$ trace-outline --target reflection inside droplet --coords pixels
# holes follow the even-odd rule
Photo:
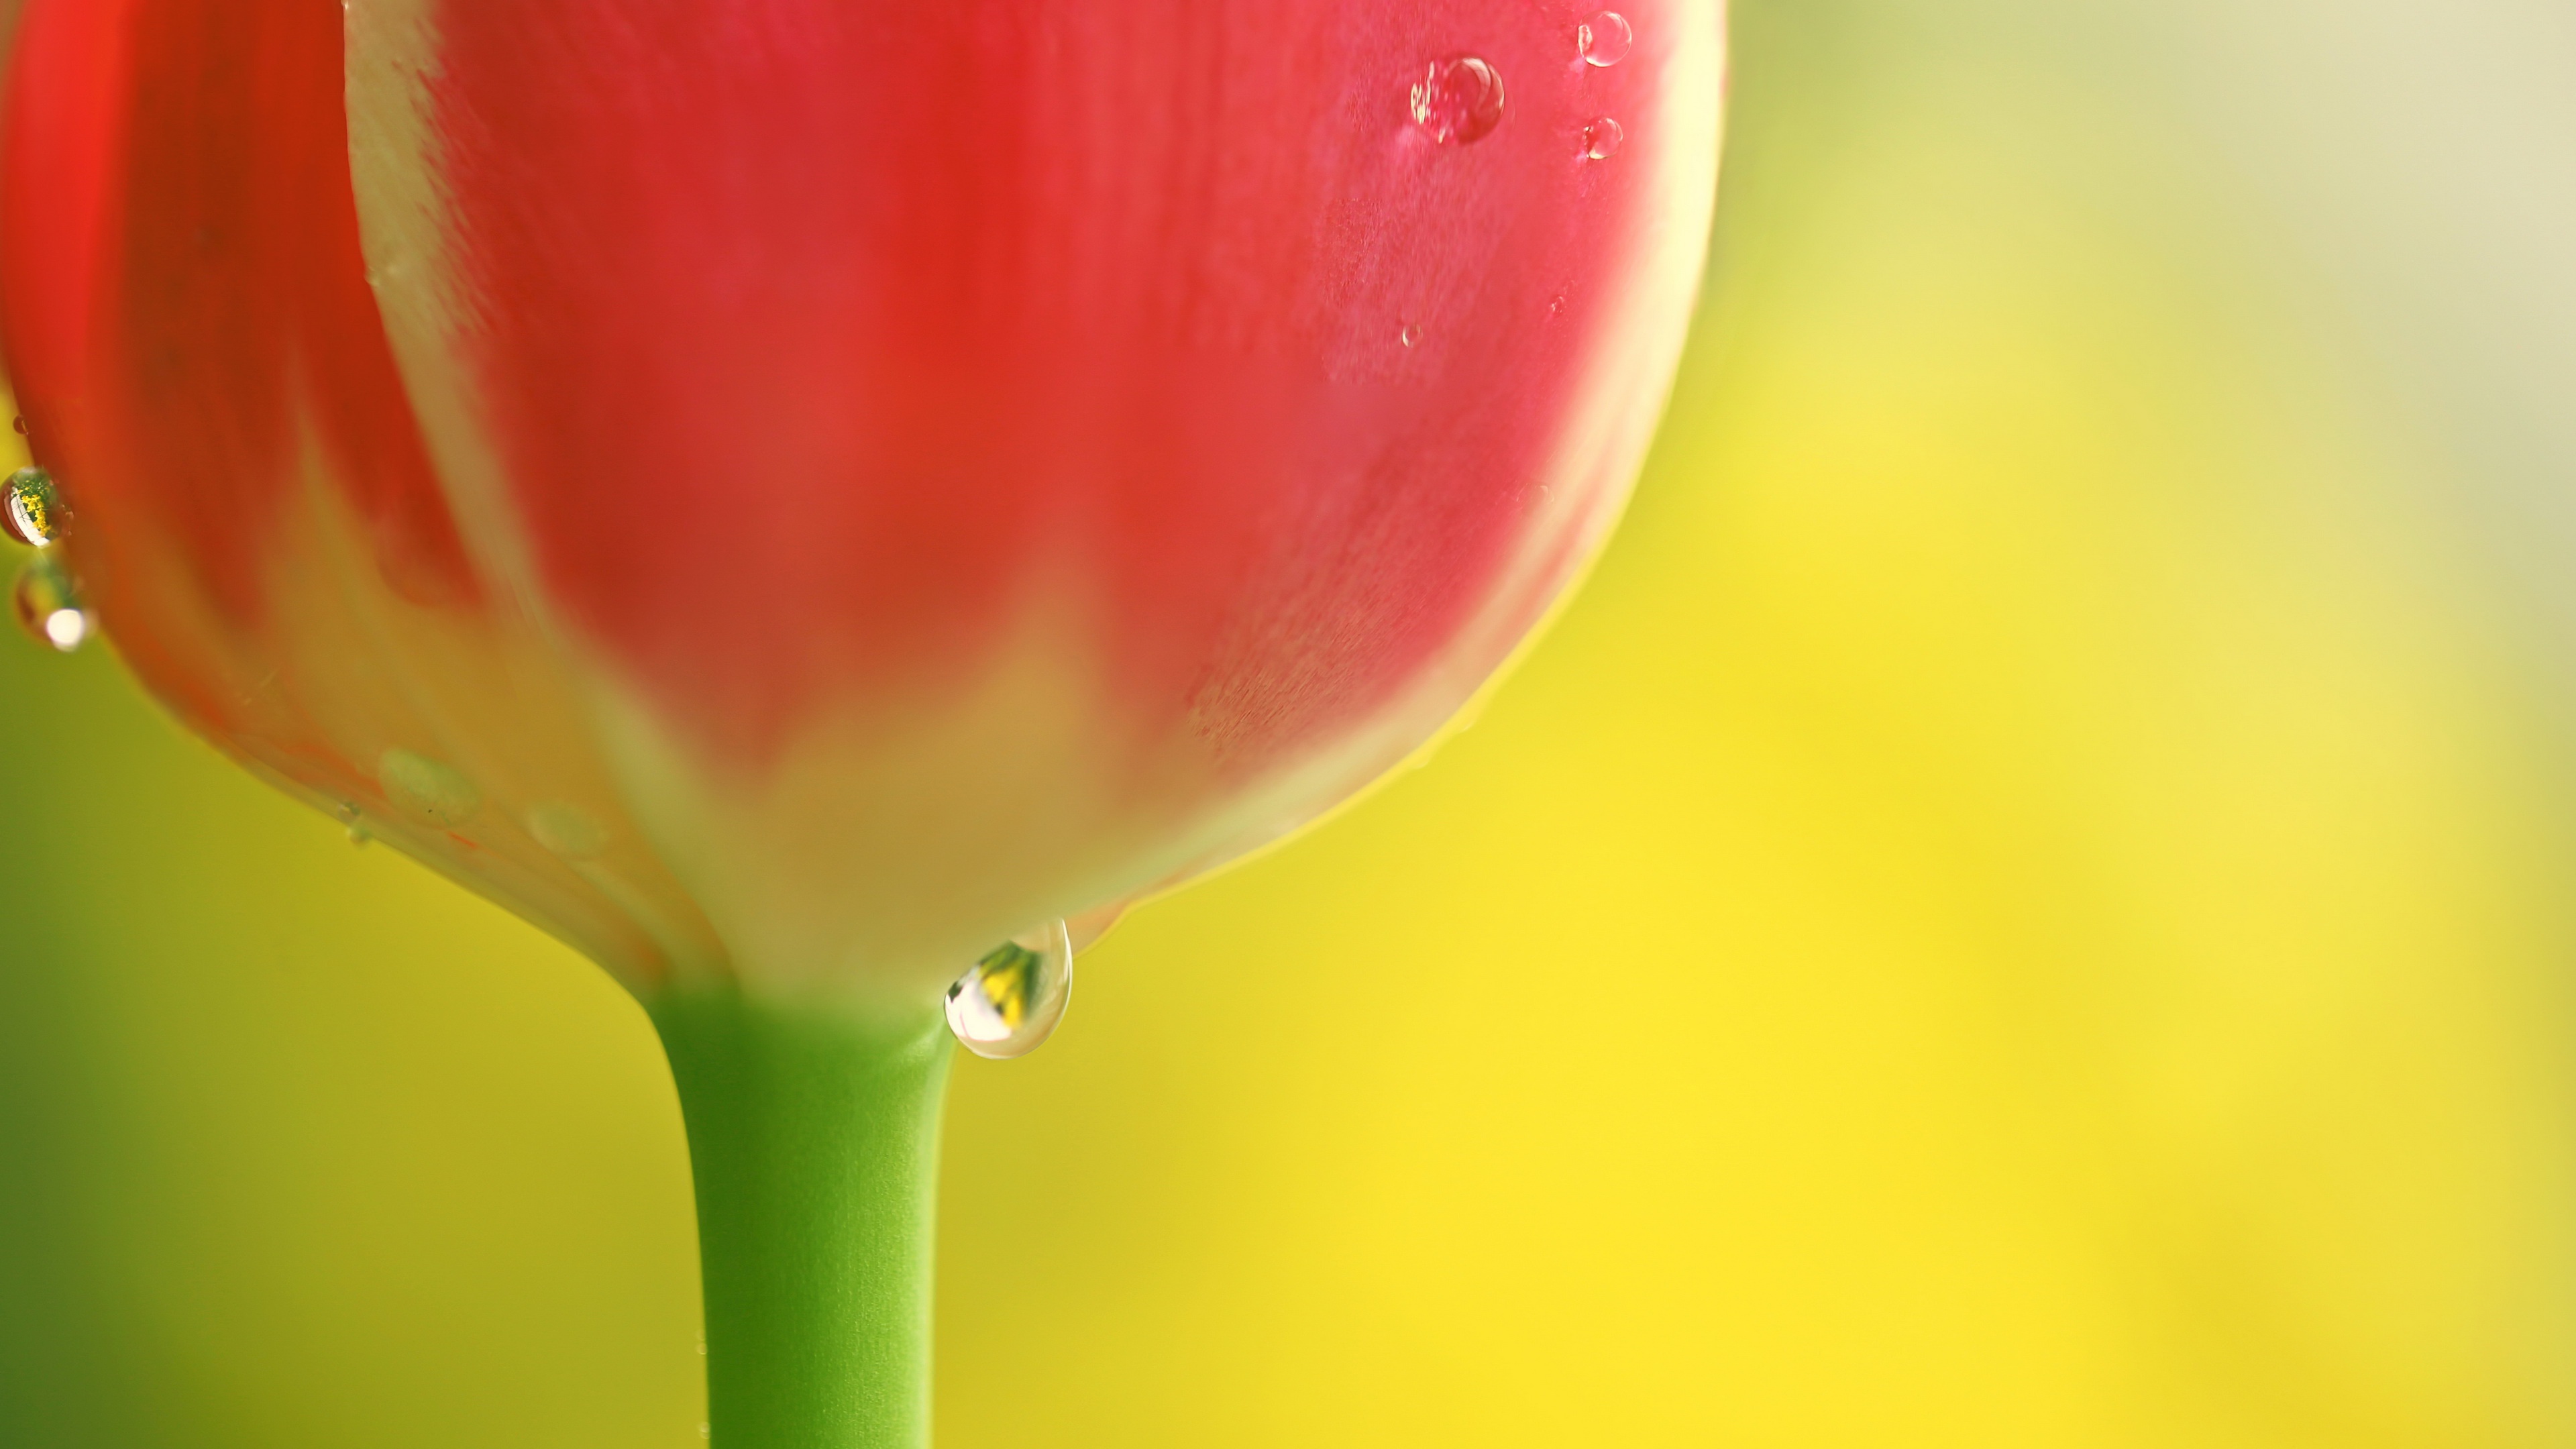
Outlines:
[[[1602,117],[1588,123],[1583,127],[1582,136],[1585,158],[1593,160],[1606,160],[1618,150],[1624,138],[1624,130],[1614,118]]]
[[[1577,49],[1583,60],[1595,67],[1608,67],[1625,58],[1633,44],[1633,28],[1619,12],[1605,10],[1597,13],[1577,27]]]
[[[78,649],[94,631],[94,621],[83,605],[70,578],[50,552],[31,559],[17,576],[12,593],[13,611],[23,631],[46,646],[65,653]]]
[[[19,541],[40,548],[48,546],[60,535],[63,517],[59,496],[50,475],[41,468],[28,467],[15,470],[6,480],[5,516],[9,530]]]
[[[1411,113],[1415,121],[1437,142],[1469,143],[1488,135],[1501,121],[1506,100],[1500,74],[1485,60],[1471,56],[1431,62],[1411,90]]]
[[[1061,1020],[1069,1000],[1073,955],[1067,924],[1059,920],[995,947],[948,989],[944,1010],[953,1034],[969,1051],[986,1058],[1005,1059],[1023,1055],[1045,1042]]]

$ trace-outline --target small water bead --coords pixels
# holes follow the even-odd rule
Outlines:
[[[354,847],[363,848],[373,840],[373,834],[366,822],[360,806],[353,800],[343,800],[333,808],[332,814],[343,826],[348,841]]]
[[[68,574],[50,553],[30,560],[17,577],[12,594],[13,611],[22,629],[36,640],[60,652],[72,652],[88,640],[95,626]]]
[[[1005,1059],[1022,1056],[1045,1042],[1061,1020],[1069,1000],[1074,954],[1066,922],[1059,920],[995,947],[954,983],[946,993],[945,1012],[953,1034],[966,1049],[984,1058]]]
[[[1429,62],[1423,78],[1412,87],[1410,108],[1413,119],[1438,143],[1471,143],[1491,133],[1502,119],[1506,98],[1500,72],[1482,58],[1468,56]]]
[[[479,788],[461,771],[443,761],[408,749],[388,748],[379,757],[377,776],[391,802],[443,828],[452,829],[465,823],[478,811],[481,800]]]
[[[1587,123],[1582,132],[1585,158],[1592,160],[1606,160],[1616,153],[1624,138],[1624,130],[1614,118],[1602,117]]]
[[[605,852],[609,839],[607,828],[587,812],[567,802],[545,801],[529,807],[526,821],[530,835],[546,850],[567,860],[584,861],[596,859]]]
[[[1607,67],[1617,64],[1628,55],[1634,40],[1633,28],[1619,12],[1605,10],[1597,13],[1579,25],[1577,32],[1577,49],[1583,60],[1594,67]]]
[[[1404,347],[1411,348],[1419,344],[1422,337],[1422,328],[1417,324],[1407,323],[1400,329],[1399,340]]]
[[[48,546],[60,536],[64,519],[60,498],[50,475],[40,468],[28,467],[15,470],[6,480],[5,514],[10,532],[23,543],[40,548]]]

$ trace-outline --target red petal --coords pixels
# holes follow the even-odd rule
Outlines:
[[[333,476],[372,531],[388,581],[423,600],[469,605],[478,592],[395,370],[359,250],[341,99],[341,13],[329,0],[247,6],[216,0],[115,0],[31,5],[13,67],[5,266],[10,364],[38,456],[61,474],[74,507],[104,540],[163,534],[208,601],[236,625],[260,619],[267,535],[302,477],[303,428],[312,429]],[[98,559],[108,610],[131,654],[152,655],[150,622],[112,596],[124,584],[112,552]]]
[[[660,970],[676,941],[704,956],[704,930],[650,860],[619,859],[617,891],[597,884],[606,863],[560,861],[521,828],[531,799],[608,796],[564,701],[489,610],[434,479],[363,268],[344,125],[342,11],[331,0],[40,0],[29,7],[12,62],[0,270],[10,367],[36,456],[58,475],[74,521],[63,543],[122,656],[183,718],[227,749],[556,930],[638,978]],[[420,818],[380,776],[387,758],[426,749],[476,767],[488,805],[476,818]],[[640,853],[612,802],[590,810],[617,825],[627,857]]]
[[[1639,233],[1675,207],[1656,191],[1662,66],[1684,19],[1667,0],[1633,6],[1637,54],[1609,71],[1579,62],[1572,18],[1521,4],[1142,0],[855,6],[831,0],[455,0],[439,9],[438,125],[482,388],[546,587],[561,609],[700,736],[757,758],[818,701],[962,669],[1043,592],[1094,612],[1112,689],[1147,739],[1187,728],[1237,767],[1268,761],[1385,699],[1479,607],[1524,529],[1601,362],[1596,321],[1634,279]],[[1408,115],[1408,90],[1432,57],[1476,54],[1505,77],[1513,110],[1475,145],[1436,144]],[[1582,125],[1600,114],[1627,115],[1630,143],[1615,164],[1582,159]]]

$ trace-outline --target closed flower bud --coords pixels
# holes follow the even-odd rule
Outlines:
[[[106,637],[179,718],[264,775],[538,921],[646,990],[688,978],[923,1003],[999,942],[1064,917],[1084,922],[1297,828],[1420,747],[1534,627],[1610,527],[1657,417],[1696,289],[1716,167],[1718,16],[1705,2],[1640,0],[1624,11],[1618,53],[1545,6],[1133,0],[891,7],[823,1],[33,0],[13,63],[0,268],[8,360],[35,452],[76,520],[61,546]]]

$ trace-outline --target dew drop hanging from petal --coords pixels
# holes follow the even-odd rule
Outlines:
[[[1606,160],[1616,153],[1624,138],[1624,130],[1614,118],[1602,117],[1587,123],[1582,129],[1583,155],[1590,160]]]
[[[1491,133],[1503,118],[1505,95],[1501,76],[1487,60],[1469,56],[1430,62],[1422,79],[1412,87],[1410,107],[1413,118],[1436,142],[1471,143]]]
[[[1045,1042],[1061,1020],[1069,1001],[1073,955],[1067,924],[1060,920],[996,946],[955,982],[946,993],[945,1012],[953,1034],[966,1049],[985,1058],[1006,1059],[1024,1055]]]
[[[22,629],[34,639],[58,651],[68,653],[80,647],[94,631],[94,621],[80,599],[75,586],[55,556],[48,552],[31,559],[18,575],[12,593],[13,610]]]
[[[1633,45],[1633,28],[1619,12],[1605,10],[1597,13],[1581,24],[1577,31],[1577,49],[1583,60],[1593,67],[1610,67],[1625,58]]]
[[[64,511],[51,476],[41,468],[25,467],[11,473],[6,480],[5,516],[10,533],[23,543],[40,548],[48,546],[60,536],[64,520]]]

